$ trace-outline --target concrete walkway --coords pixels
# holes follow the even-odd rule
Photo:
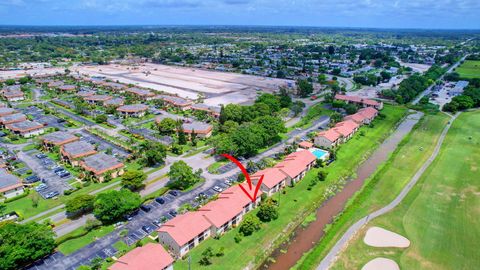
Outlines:
[[[351,226],[323,259],[316,269],[319,270],[327,270],[334,263],[341,251],[347,248],[348,243],[370,220],[385,214],[393,209],[402,202],[402,201],[418,181],[423,174],[435,159],[440,151],[442,145],[447,133],[453,122],[457,118],[459,114],[455,114],[444,129],[439,139],[432,154],[429,158],[415,174],[408,183],[402,190],[398,196],[388,205],[364,217]]]

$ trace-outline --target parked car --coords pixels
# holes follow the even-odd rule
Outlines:
[[[124,216],[126,220],[127,219],[129,221],[133,219],[133,217],[137,215],[139,212],[139,210],[137,209],[133,211],[133,212],[129,214]]]
[[[158,197],[154,200],[160,204],[164,204],[165,203],[165,199],[161,198],[162,197]]]
[[[62,172],[58,174],[61,178],[65,178],[70,176],[71,174],[67,171],[62,171]]]
[[[178,215],[177,211],[173,210],[172,210],[168,212],[170,213],[169,214],[174,217],[176,217],[177,213]]]
[[[41,184],[36,187],[35,188],[35,189],[37,192],[40,191],[47,189],[49,187],[45,184],[43,183]]]
[[[225,184],[229,186],[233,185],[232,184],[232,182],[231,181],[227,179],[227,180],[224,181]]]
[[[65,171],[66,170],[62,167],[57,167],[52,170],[56,173],[61,171]]]
[[[214,190],[217,192],[221,192],[224,190],[222,188],[218,186],[214,186],[213,189]]]
[[[59,192],[55,191],[51,192],[48,192],[50,193],[46,194],[45,198],[48,199],[55,197],[59,195]]]
[[[41,180],[38,176],[34,175],[30,176],[29,176],[25,178],[25,182],[30,183],[32,183],[37,182]]]
[[[156,219],[151,222],[158,227],[162,224],[162,221],[160,219]]]
[[[146,232],[148,234],[152,233],[154,230],[155,229],[151,227],[153,226],[148,225],[144,225],[143,227],[142,225],[142,230]]]
[[[151,206],[145,205],[141,205],[140,208],[141,209],[146,212],[150,212],[151,208]]]
[[[34,155],[39,159],[43,159],[47,157],[47,155],[43,154],[36,154],[38,155]]]
[[[170,190],[172,191],[169,191],[169,195],[170,194],[174,196],[178,196],[179,192],[178,194],[178,191],[174,190]]]

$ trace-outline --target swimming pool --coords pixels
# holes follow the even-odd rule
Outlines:
[[[317,159],[321,159],[325,160],[328,156],[328,152],[317,148],[311,148],[310,151],[315,155]]]

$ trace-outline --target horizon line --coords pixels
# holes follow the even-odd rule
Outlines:
[[[417,27],[406,27],[408,28],[396,27],[360,26],[326,26],[304,25],[290,25],[256,24],[249,25],[247,24],[94,24],[90,25],[80,24],[0,24],[0,28],[11,27],[82,27],[86,28],[105,27],[159,27],[157,28],[166,27],[241,27],[251,27],[262,28],[266,27],[281,28],[285,28],[289,27],[296,28],[340,29],[373,30],[424,30],[447,31],[480,31],[480,28],[439,28]]]

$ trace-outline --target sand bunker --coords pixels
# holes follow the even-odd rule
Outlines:
[[[396,233],[377,227],[372,227],[368,229],[364,238],[364,243],[370,246],[377,247],[392,247],[405,248],[410,245],[410,241],[406,238]]]
[[[362,270],[398,270],[400,269],[397,263],[394,261],[390,259],[384,258],[376,258],[370,261],[362,267]]]

